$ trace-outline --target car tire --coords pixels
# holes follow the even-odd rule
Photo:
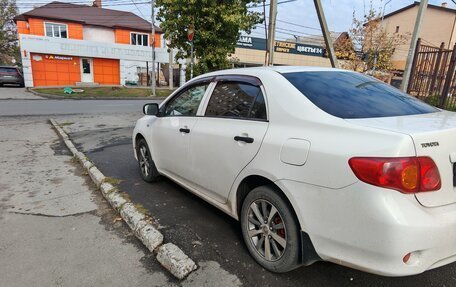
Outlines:
[[[299,225],[292,208],[288,202],[276,188],[271,186],[261,186],[254,189],[248,194],[243,203],[241,211],[241,227],[244,240],[250,253],[259,264],[269,271],[280,273],[287,272],[300,267],[300,230]],[[278,211],[271,215],[273,208]],[[269,241],[269,247],[265,246]]]
[[[144,181],[149,182],[155,182],[160,179],[160,175],[151,156],[149,148],[145,139],[140,139],[137,143],[136,147],[136,151],[138,160],[138,163],[141,175]]]

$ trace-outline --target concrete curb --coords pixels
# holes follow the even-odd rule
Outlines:
[[[181,280],[198,268],[195,262],[191,259],[178,247],[171,243],[163,244],[164,238],[162,234],[152,225],[153,220],[138,209],[131,201],[118,191],[116,187],[106,181],[106,177],[103,174],[83,153],[78,151],[68,136],[53,118],[50,122],[71,152],[84,168],[92,180],[100,190],[102,194],[112,207],[117,211],[133,232],[138,239],[147,247],[149,251],[157,255],[157,261],[174,276]]]
[[[65,96],[54,95],[37,92],[30,88],[27,88],[27,91],[35,95],[49,99],[64,100],[163,100],[167,98],[168,97],[91,97],[69,96],[65,97]]]
[[[192,260],[186,255],[182,251],[182,250],[175,245],[171,243],[166,243],[158,248],[157,260],[177,278],[182,279],[186,276],[191,272],[196,269],[196,266]]]

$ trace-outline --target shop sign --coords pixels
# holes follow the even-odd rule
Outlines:
[[[47,55],[52,55],[60,57],[58,60],[72,61],[68,58],[83,57],[117,59],[129,61],[149,61],[152,57],[152,51],[150,47],[101,42],[97,42],[82,40],[67,39],[47,37],[31,35],[25,35],[21,34],[20,37],[21,49],[31,53],[41,53]],[[155,48],[157,62],[167,63],[169,60],[169,55],[166,48]]]
[[[66,56],[52,55],[46,55],[45,58],[48,59],[52,60],[56,59],[54,60],[72,61],[73,59],[73,57]]]
[[[323,57],[324,53],[324,49],[320,46],[310,45],[292,42],[282,41],[275,41],[275,48],[274,48],[276,52],[306,55]],[[236,45],[236,47],[243,48],[259,50],[266,50],[266,39],[247,36],[240,36]]]
[[[243,36],[241,35],[238,39],[236,46],[241,48],[245,48],[259,50],[266,50],[266,39],[253,37],[247,36]]]

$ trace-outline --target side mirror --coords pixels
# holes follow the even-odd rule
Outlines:
[[[149,115],[154,116],[158,114],[159,112],[159,105],[156,103],[148,103],[150,104],[145,104],[143,107],[143,112],[145,115]]]

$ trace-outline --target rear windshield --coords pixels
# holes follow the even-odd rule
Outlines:
[[[400,116],[438,112],[439,110],[389,85],[370,77],[358,73],[348,72],[324,71],[317,72],[301,72],[287,73],[281,74],[291,83],[304,95],[317,106],[322,110],[336,117],[347,119]]]
[[[0,73],[17,73],[17,72],[16,68],[12,68],[0,67]]]

